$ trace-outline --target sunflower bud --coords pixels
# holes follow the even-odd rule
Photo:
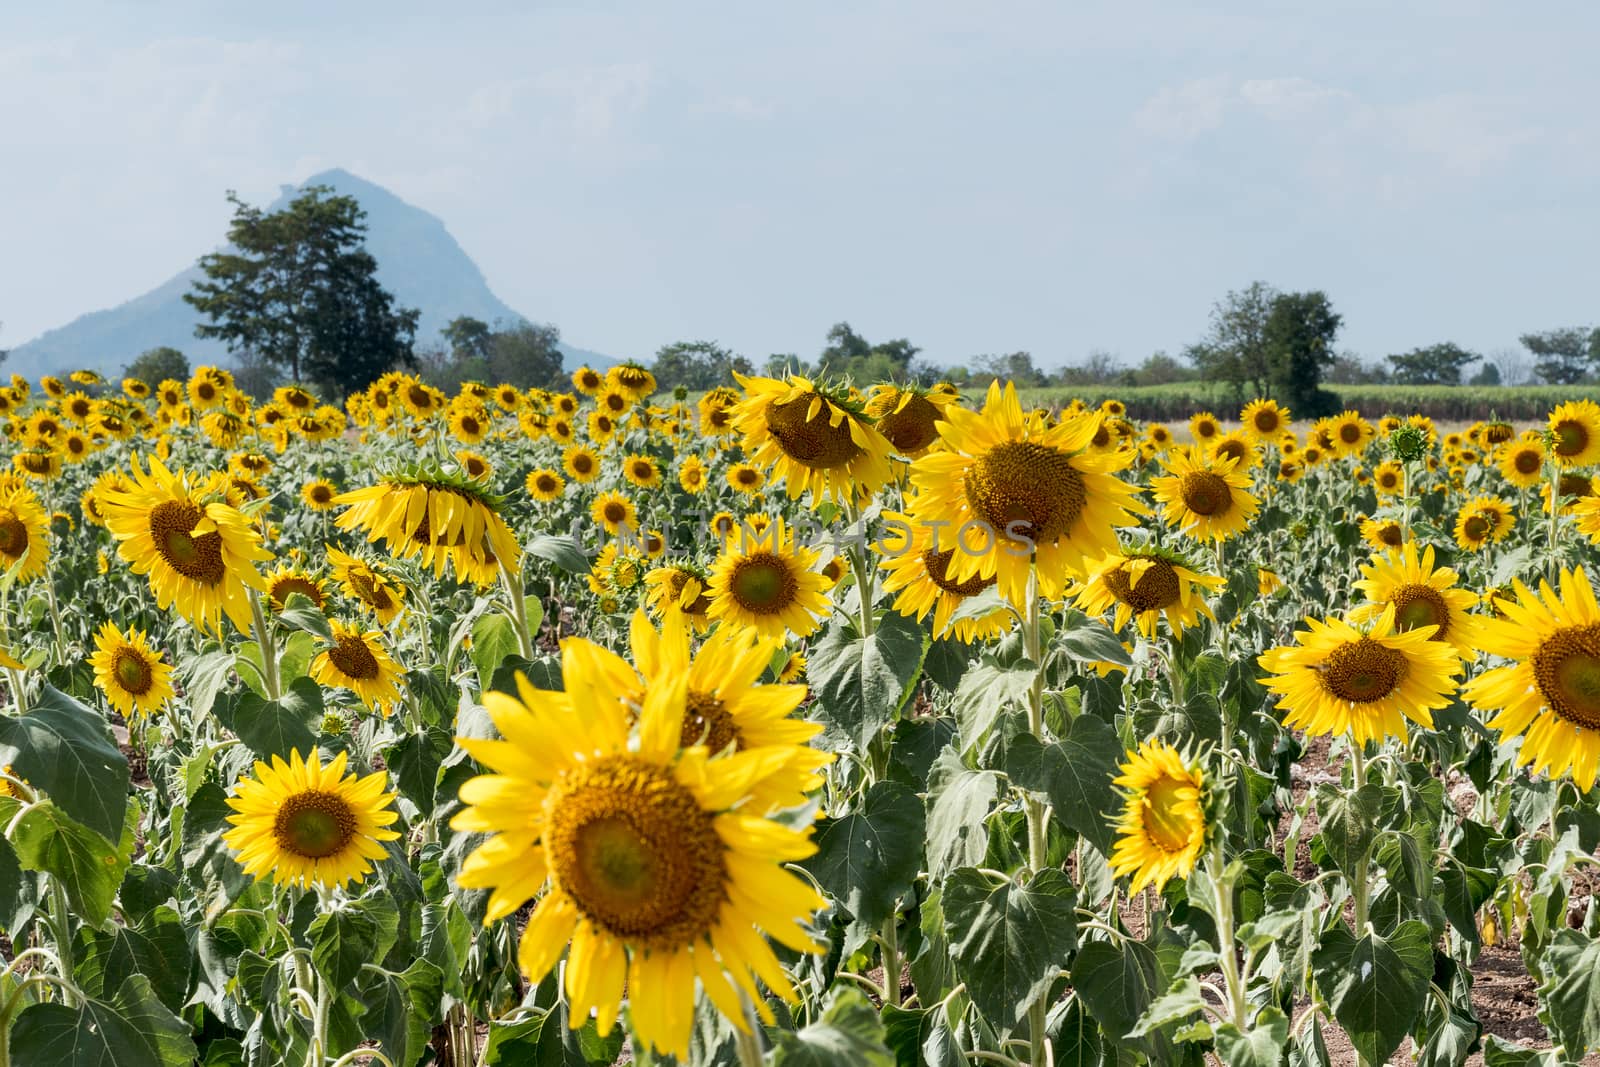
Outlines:
[[[1397,427],[1388,437],[1388,443],[1391,453],[1405,463],[1421,458],[1427,450],[1427,435],[1421,428],[1410,424]]]

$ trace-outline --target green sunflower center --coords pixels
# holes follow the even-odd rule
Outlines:
[[[1531,659],[1537,685],[1551,710],[1569,724],[1600,731],[1600,623],[1558,629],[1544,640]]]
[[[1233,507],[1231,488],[1223,477],[1211,471],[1191,471],[1182,476],[1179,486],[1180,495],[1186,507],[1195,514],[1208,517],[1224,515]]]
[[[584,916],[608,933],[640,947],[675,948],[704,935],[714,924],[726,895],[725,846],[715,831],[712,813],[702,810],[694,796],[667,770],[629,756],[612,756],[570,773],[548,816],[544,842],[556,880]]]
[[[852,438],[850,416],[846,415],[834,426],[829,419],[837,410],[829,401],[816,394],[806,394],[792,400],[771,404],[767,411],[767,428],[786,456],[808,468],[826,470],[842,467],[853,461],[863,451]],[[807,417],[813,401],[821,401],[815,414]]]
[[[1176,569],[1165,560],[1155,559],[1136,581],[1130,581],[1127,562],[1108,573],[1105,578],[1106,585],[1118,599],[1138,613],[1163,609],[1178,602],[1181,594],[1181,584]]]
[[[968,504],[981,520],[989,526],[996,537],[1025,538],[1038,543],[1054,543],[1066,536],[1087,505],[1087,489],[1082,473],[1072,465],[1070,455],[1037,442],[1015,441],[999,444],[975,460],[967,474],[963,488]]]
[[[280,849],[308,859],[319,859],[336,854],[346,847],[355,835],[357,828],[356,816],[348,802],[340,795],[319,790],[309,790],[293,794],[285,799],[274,820],[273,835]]]
[[[1419,583],[1402,586],[1390,599],[1395,607],[1395,625],[1397,630],[1407,631],[1424,626],[1438,626],[1433,640],[1442,640],[1450,626],[1448,606],[1440,593],[1431,586]]]
[[[1143,811],[1143,825],[1151,842],[1166,852],[1178,852],[1189,846],[1195,828],[1193,814],[1189,809],[1189,800],[1181,795],[1186,788],[1191,788],[1193,783],[1165,774],[1147,787]]]
[[[137,650],[127,647],[118,649],[113,666],[113,674],[119,686],[126,692],[134,696],[141,696],[148,692],[153,684],[153,672],[150,664]]]
[[[798,589],[796,578],[786,560],[774,553],[760,552],[742,559],[736,564],[729,582],[729,590],[741,608],[756,614],[775,614],[786,608],[795,600]]]
[[[202,520],[203,512],[199,505],[186,501],[164,501],[150,512],[150,530],[156,550],[170,567],[185,577],[209,585],[215,585],[225,577],[226,567],[222,557],[222,539],[219,532],[211,531],[195,537],[191,531]]]
[[[1337,698],[1355,703],[1369,703],[1389,697],[1406,677],[1407,661],[1404,654],[1366,636],[1357,641],[1344,643],[1334,650],[1321,667],[1320,677],[1326,690]]]

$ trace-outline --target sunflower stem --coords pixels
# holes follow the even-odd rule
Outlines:
[[[1352,888],[1354,907],[1354,928],[1357,938],[1365,936],[1368,917],[1368,884],[1370,853],[1370,849],[1363,851],[1356,863]],[[1365,782],[1366,762],[1365,743],[1351,738],[1353,780],[1353,791],[1359,791]]]
[[[898,1007],[901,1003],[900,986],[900,972],[901,966],[898,942],[898,899],[892,914],[885,920],[881,932],[880,946],[884,973],[883,989],[885,1002]]]
[[[1035,666],[1035,674],[1030,686],[1028,708],[1028,731],[1043,744],[1047,741],[1044,735],[1043,696],[1044,680],[1040,628],[1040,599],[1036,572],[1030,569],[1026,596],[1027,608],[1023,620],[1024,653]],[[1030,873],[1042,870],[1047,864],[1047,832],[1048,804],[1029,793],[1024,800],[1028,831]]]
[[[763,1067],[765,1060],[761,1031],[760,1021],[747,995],[741,993],[741,1000],[743,1004],[743,1027],[735,1027],[736,1044],[741,1067]]]
[[[1550,517],[1548,525],[1547,540],[1548,555],[1547,570],[1548,580],[1552,587],[1556,586],[1559,580],[1558,531],[1561,500],[1560,485],[1560,468],[1558,463],[1552,458],[1550,469]]]
[[[518,636],[521,655],[526,660],[532,660],[534,656],[534,647],[529,625],[526,604],[526,591],[518,577],[513,574],[505,561],[500,560],[500,569],[502,582],[510,602],[512,617]]]
[[[55,936],[57,955],[63,977],[70,983],[74,973],[75,966],[67,897],[60,879],[52,874],[48,878],[50,890],[50,925]],[[76,990],[62,987],[63,1002],[70,1007],[76,1004]]]
[[[47,571],[45,575],[45,585],[47,592],[47,601],[52,621],[55,639],[55,645],[52,658],[53,663],[67,663],[66,644],[53,575]]]
[[[262,606],[260,595],[257,591],[251,589],[250,596],[254,635],[261,655],[263,667],[263,682],[266,687],[269,700],[276,701],[281,698],[277,654]]]
[[[1226,876],[1220,838],[1214,845],[1208,857],[1208,871],[1216,896],[1216,914],[1219,945],[1219,963],[1224,979],[1229,1001],[1230,1021],[1243,1032],[1247,1022],[1247,1000],[1238,965],[1235,948],[1235,920],[1233,908],[1232,880]]]

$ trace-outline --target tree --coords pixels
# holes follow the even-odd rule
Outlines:
[[[470,316],[457,316],[441,330],[453,358],[458,362],[469,359],[488,360],[493,331],[489,324]]]
[[[1387,357],[1393,368],[1393,378],[1396,383],[1410,385],[1460,385],[1463,367],[1482,358],[1479,354],[1464,349],[1452,342],[1444,342]]]
[[[155,386],[168,379],[184,381],[190,376],[190,363],[180,350],[167,346],[161,346],[144,352],[125,368],[124,377],[134,378]]]
[[[1274,375],[1271,352],[1267,333],[1269,320],[1279,293],[1267,283],[1256,281],[1243,290],[1230,292],[1213,306],[1208,334],[1201,341],[1185,350],[1185,358],[1198,368],[1202,378],[1232,382],[1237,388],[1247,383],[1259,397],[1266,395]]]
[[[846,321],[834,325],[827,334],[827,343],[819,357],[817,370],[822,376],[847,377],[860,384],[891,380],[905,382],[911,377],[910,366],[912,358],[921,350],[903,337],[873,345],[855,331]]]
[[[419,311],[394,308],[393,297],[376,282],[377,261],[364,249],[365,213],[353,197],[335,195],[327,185],[305,188],[285,209],[268,213],[227,193],[235,213],[228,232],[230,249],[202,257],[199,264],[205,274],[183,298],[211,321],[196,326],[196,336],[224,340],[234,353],[251,352],[295,381],[310,381],[346,389],[360,389],[387,370],[413,362],[412,348]]]
[[[552,324],[533,324],[523,320],[512,326],[498,328],[489,336],[486,380],[496,383],[509,383],[521,389],[536,388],[548,389],[560,387],[565,379],[560,343],[560,330]]]
[[[1476,386],[1498,386],[1502,384],[1500,368],[1493,362],[1486,361],[1476,374],[1470,379],[1469,384]]]
[[[733,385],[733,373],[752,374],[755,370],[748,360],[711,341],[675,342],[658,349],[652,367],[659,388],[670,390],[680,385],[692,391],[704,391],[723,385]]]
[[[973,361],[974,367],[981,384],[986,384],[983,379],[997,379],[1013,381],[1018,388],[1035,387],[1047,384],[1047,377],[1037,369],[1030,352],[1017,351],[1008,354],[977,356]]]
[[[1311,291],[1302,293],[1277,294],[1272,301],[1263,336],[1269,361],[1271,395],[1286,402],[1297,413],[1313,418],[1337,410],[1337,397],[1319,388],[1323,373],[1333,362],[1333,344],[1343,320],[1322,291]]]
[[[1069,386],[1105,385],[1115,380],[1122,374],[1122,367],[1114,355],[1104,349],[1093,349],[1081,364],[1063,366],[1053,377],[1053,384]]]
[[[1337,354],[1324,375],[1324,382],[1339,384],[1381,384],[1390,381],[1389,371],[1380,363],[1368,363],[1357,352],[1345,351]]]
[[[1131,386],[1152,386],[1193,380],[1196,376],[1196,370],[1161,350],[1149,356],[1139,367],[1130,370],[1125,374]]]
[[[1533,368],[1540,378],[1549,384],[1573,384],[1581,381],[1591,373],[1593,364],[1600,363],[1600,329],[1592,330],[1587,327],[1571,327],[1521,335],[1520,342],[1537,358]]]

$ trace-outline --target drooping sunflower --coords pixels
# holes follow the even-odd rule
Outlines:
[[[1013,620],[1011,609],[1001,606],[983,616],[951,621],[951,617],[963,602],[995,585],[996,578],[975,576],[959,582],[949,578],[950,563],[956,552],[955,534],[892,512],[885,515],[886,533],[877,546],[881,569],[885,570],[884,591],[894,593],[893,611],[920,620],[933,611],[933,635],[938,639],[950,634],[964,643],[992,640],[1010,630]]]
[[[224,614],[243,632],[253,625],[249,590],[266,588],[254,564],[273,558],[261,545],[259,531],[252,521],[220,499],[221,481],[215,477],[198,486],[191,485],[187,471],[171,472],[158,458],[150,457],[148,473],[133,456],[131,488],[106,491],[102,504],[108,528],[118,543],[118,552],[136,574],[147,575],[160,610],[172,607],[200,629],[219,629]]]
[[[635,505],[624,494],[614,491],[607,491],[597,495],[591,505],[590,514],[594,521],[601,524],[609,534],[615,535],[625,527],[632,528],[637,525],[637,513]]]
[[[1171,746],[1153,738],[1129,753],[1114,784],[1124,792],[1124,806],[1115,826],[1119,834],[1109,864],[1115,875],[1131,877],[1130,895],[1136,895],[1146,886],[1153,886],[1157,892],[1173,877],[1185,878],[1192,872],[1205,849],[1208,830],[1205,798],[1206,780],[1201,767]]]
[[[1593,401],[1585,399],[1566,402],[1558,405],[1551,412],[1547,425],[1551,438],[1551,453],[1559,465],[1565,468],[1590,466],[1600,462],[1600,406]]]
[[[550,502],[562,497],[565,487],[565,480],[556,472],[548,468],[538,468],[528,474],[525,481],[525,488],[532,498],[541,502]]]
[[[854,403],[842,394],[823,390],[808,379],[797,376],[784,380],[736,375],[746,394],[733,410],[733,425],[742,433],[745,450],[755,464],[771,470],[774,478],[783,481],[791,500],[810,490],[814,502],[855,500],[877,492],[892,477],[888,461],[890,444],[862,415]]]
[[[649,489],[658,488],[661,483],[660,470],[655,460],[650,456],[639,454],[625,456],[622,462],[622,468],[625,479],[630,483],[640,488]]]
[[[1360,521],[1360,530],[1362,538],[1368,545],[1380,550],[1397,548],[1405,542],[1405,532],[1400,522],[1391,518],[1363,517]]]
[[[1560,594],[1543,580],[1537,595],[1518,579],[1514,586],[1516,596],[1496,599],[1500,617],[1483,620],[1481,644],[1486,652],[1514,662],[1479,675],[1464,687],[1463,698],[1479,709],[1496,712],[1487,724],[1505,737],[1524,735],[1515,762],[1552,775],[1571,774],[1574,781],[1585,793],[1593,787],[1600,764],[1600,610],[1588,575],[1582,568],[1560,572]]]
[[[376,630],[366,631],[334,619],[330,624],[334,644],[314,657],[310,669],[311,677],[323,686],[348,688],[368,707],[387,716],[400,696],[397,683],[402,671],[382,644],[382,633]]]
[[[1348,734],[1358,744],[1392,735],[1406,739],[1406,718],[1426,728],[1432,728],[1432,710],[1449,705],[1462,663],[1449,643],[1432,640],[1434,627],[1424,626],[1400,633],[1395,630],[1395,610],[1392,604],[1361,630],[1340,618],[1306,619],[1309,630],[1296,631],[1295,644],[1277,647],[1259,656],[1258,663],[1270,673],[1261,683],[1279,696],[1279,706],[1287,711],[1284,724],[1311,734]]]
[[[932,446],[939,438],[937,423],[943,420],[945,408],[954,401],[948,393],[885,383],[873,387],[864,406],[864,413],[895,449],[903,456],[915,458]]]
[[[7,475],[7,484],[0,486],[0,571],[13,572],[17,581],[28,581],[45,573],[50,551],[48,532],[49,518],[36,494],[29,488],[12,480],[14,476]]]
[[[710,585],[713,592],[709,615],[730,625],[753,628],[762,637],[781,638],[786,630],[802,638],[815,631],[828,610],[827,580],[814,569],[820,553],[796,542],[780,517],[758,532],[747,523],[728,537],[712,569]]]
[[[326,546],[327,557],[333,576],[345,593],[372,611],[382,625],[388,626],[403,610],[405,589],[374,565],[330,546]]]
[[[1463,505],[1458,512],[1454,528],[1454,536],[1457,544],[1464,550],[1479,551],[1488,545],[1504,539],[1509,533],[1515,522],[1513,510],[1507,502],[1495,496],[1481,495]]]
[[[226,820],[234,827],[221,836],[248,875],[283,885],[332,888],[363,881],[373,861],[386,858],[384,843],[401,835],[387,828],[399,818],[389,807],[395,795],[384,791],[388,776],[382,771],[362,777],[346,773],[347,753],[341,751],[326,765],[316,751],[305,756],[293,751],[288,762],[274,755],[271,766],[257,761],[251,776],[240,779],[227,803],[236,812]]]
[[[369,542],[384,540],[390,552],[398,557],[420,556],[424,566],[431,566],[437,579],[450,564],[459,580],[485,585],[496,580],[501,566],[514,574],[520,567],[520,547],[500,513],[501,502],[475,479],[434,465],[399,470],[368,487],[339,494],[333,503],[346,507],[334,524],[341,529],[364,531]]]
[[[1245,431],[1264,445],[1275,444],[1291,421],[1290,411],[1273,400],[1258,398],[1245,405],[1241,410],[1240,421]]]
[[[576,482],[586,483],[595,479],[600,473],[600,461],[598,455],[587,446],[574,444],[567,447],[563,454],[563,466],[569,476]]]
[[[651,370],[636,362],[630,361],[615,365],[607,371],[606,380],[608,384],[623,391],[634,401],[642,400],[657,391],[657,381]]]
[[[1164,616],[1173,633],[1181,637],[1185,626],[1195,626],[1200,616],[1214,618],[1204,598],[1204,590],[1214,591],[1226,584],[1223,578],[1191,570],[1182,555],[1156,546],[1124,548],[1090,564],[1086,579],[1067,592],[1076,596],[1076,606],[1091,616],[1100,616],[1114,608],[1113,630],[1120,631],[1131,619],[1145,638],[1154,639],[1160,619]]]
[[[1080,574],[1087,558],[1098,558],[1117,547],[1115,527],[1133,525],[1142,510],[1135,489],[1114,475],[1133,461],[1135,453],[1122,451],[1085,452],[1103,417],[1098,413],[1070,416],[1047,428],[1024,415],[1013,383],[990,385],[982,413],[951,405],[940,427],[943,446],[914,461],[910,478],[918,493],[908,511],[913,524],[943,523],[955,535],[945,577],[954,584],[979,578],[996,578],[1001,594],[1017,606],[1024,605],[1030,569],[1035,570],[1044,596],[1057,596],[1071,575]]]
[[[787,770],[788,751],[778,746],[713,757],[706,747],[679,749],[688,709],[686,671],[650,687],[634,715],[590,665],[589,650],[569,641],[563,651],[564,693],[540,691],[519,678],[519,699],[491,691],[484,702],[503,740],[461,739],[460,744],[493,773],[470,780],[460,790],[466,807],[451,820],[457,830],[494,834],[464,862],[458,881],[466,888],[492,888],[484,922],[504,920],[535,895],[540,899],[524,929],[518,959],[525,976],[537,983],[565,953],[564,984],[574,1018],[594,1018],[600,1034],[614,1027],[626,989],[630,1021],[639,1043],[687,1061],[697,985],[734,1026],[744,1029],[742,999],[770,1018],[756,981],[790,1002],[798,996],[765,937],[804,953],[822,950],[802,926],[825,902],[808,883],[782,867],[816,851],[807,834],[761,816],[747,800],[767,779]]]
[[[1387,607],[1394,607],[1396,632],[1404,632],[1424,626],[1433,627],[1432,640],[1449,643],[1463,659],[1473,659],[1477,653],[1479,617],[1468,613],[1480,602],[1476,593],[1456,587],[1457,573],[1449,567],[1435,567],[1435,549],[1427,545],[1419,559],[1416,541],[1407,541],[1403,546],[1375,556],[1371,562],[1361,567],[1362,578],[1352,583],[1369,601],[1350,610],[1351,621],[1360,623],[1380,615]]]
[[[108,620],[95,635],[96,652],[88,658],[94,672],[95,684],[105,695],[115,709],[130,721],[137,716],[154,714],[165,701],[175,696],[171,681],[172,668],[157,651],[151,648],[144,631],[131,629],[125,634]]]
[[[1162,503],[1162,515],[1168,525],[1179,529],[1195,539],[1224,541],[1245,530],[1259,509],[1258,499],[1249,492],[1250,480],[1230,458],[1198,456],[1191,450],[1176,450],[1161,460],[1169,475],[1151,477],[1153,495]]]

